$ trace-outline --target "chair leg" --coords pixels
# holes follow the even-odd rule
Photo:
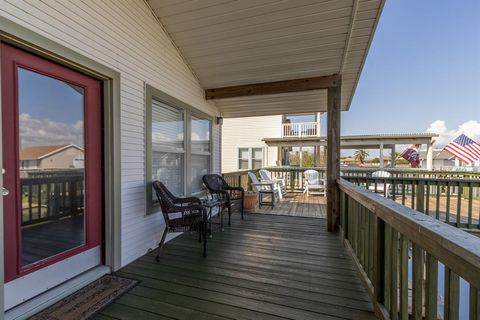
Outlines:
[[[157,250],[157,254],[155,258],[155,259],[158,263],[160,259],[160,256],[161,250],[164,244],[165,238],[166,240],[166,236],[168,233],[168,227],[166,227],[164,231],[160,242]]]
[[[207,223],[209,222],[205,221],[204,220],[203,227],[203,257],[205,258],[207,255],[207,230],[208,228]]]
[[[244,202],[242,198],[241,201],[241,219],[244,220]]]
[[[228,208],[228,225],[231,226],[231,213],[232,215],[231,205],[229,205]]]
[[[203,234],[202,236],[203,230],[202,225],[199,226],[198,235],[198,242],[200,243],[202,242],[202,238]]]

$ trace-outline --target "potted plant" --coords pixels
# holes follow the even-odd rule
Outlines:
[[[258,193],[254,191],[246,191],[244,195],[244,209],[255,209],[257,205],[258,199]]]

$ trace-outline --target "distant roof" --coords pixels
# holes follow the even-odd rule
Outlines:
[[[438,160],[447,160],[454,159],[455,157],[442,149],[435,149],[432,151],[433,157],[433,159]],[[420,153],[420,158],[422,159],[426,159],[427,155],[427,151],[422,150],[418,153]]]
[[[61,144],[59,145],[38,146],[32,147],[24,148],[20,150],[20,160],[33,160],[40,159],[52,153],[58,152],[69,147],[73,147],[82,150],[84,149],[73,144]]]

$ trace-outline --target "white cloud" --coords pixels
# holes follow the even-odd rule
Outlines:
[[[474,120],[470,120],[458,126],[457,128],[451,129],[448,128],[444,120],[436,120],[427,128],[426,132],[436,133],[440,136],[436,139],[435,146],[437,148],[443,147],[458,136],[463,133],[480,144],[480,122]]]
[[[48,119],[38,119],[32,118],[28,113],[23,113],[19,115],[20,124],[19,128],[22,147],[38,146],[62,144],[75,144],[83,147],[84,143],[83,128],[83,121],[79,121],[73,124],[52,121]]]

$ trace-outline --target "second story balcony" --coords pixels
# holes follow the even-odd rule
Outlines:
[[[293,137],[320,137],[319,122],[300,122],[298,123],[282,123],[282,138]]]

